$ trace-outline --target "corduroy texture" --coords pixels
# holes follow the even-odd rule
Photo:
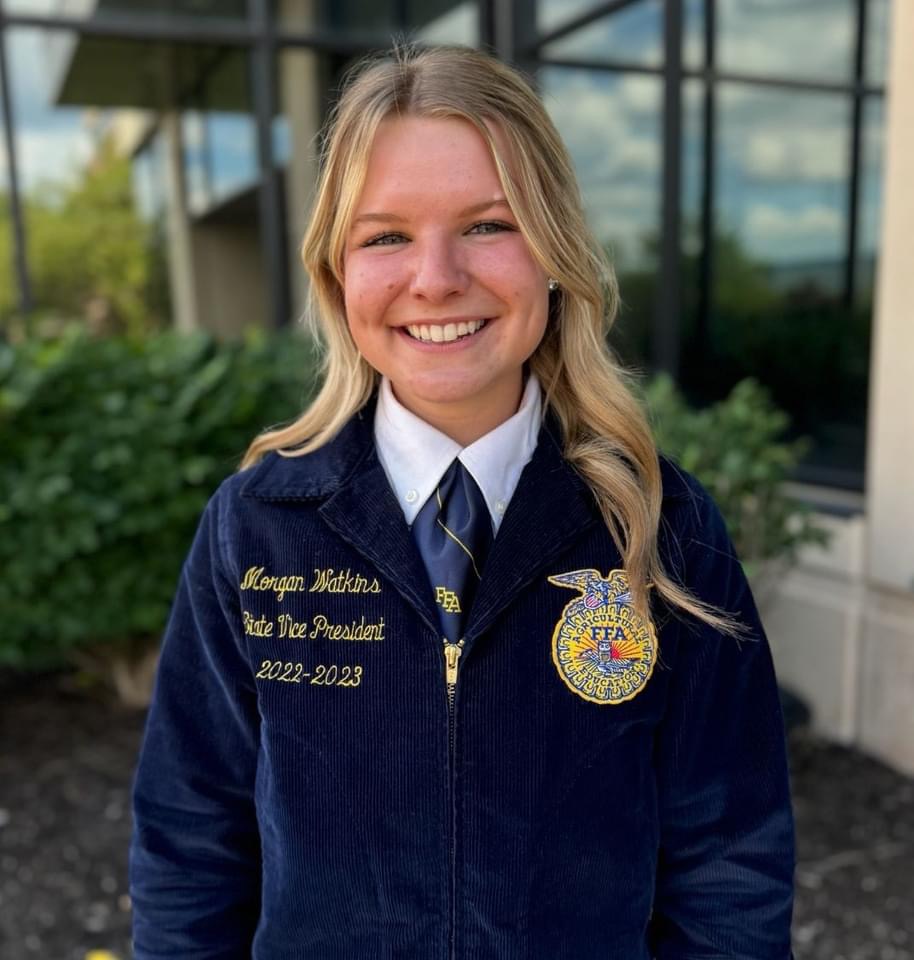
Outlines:
[[[471,614],[450,725],[442,639],[430,585],[413,541],[374,452],[369,407],[330,444],[300,459],[268,455],[260,465],[227,480],[209,504],[181,578],[167,634],[135,787],[135,834],[130,857],[136,960],[453,960],[697,960],[788,960],[794,850],[783,728],[770,654],[751,596],[718,512],[699,484],[662,460],[665,489],[660,541],[666,567],[699,597],[737,614],[750,625],[752,640],[736,641],[654,606],[660,657],[647,685],[628,702],[600,706],[573,693],[560,678],[551,655],[552,632],[571,596],[546,576],[591,567],[605,575],[622,563],[585,485],[563,460],[553,426],[545,426],[490,552]]]

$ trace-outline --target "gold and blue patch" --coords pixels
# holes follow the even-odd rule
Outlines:
[[[635,611],[626,574],[623,570],[613,569],[605,579],[595,569],[585,569],[547,577],[550,583],[579,591],[581,595],[566,605],[553,633],[552,658],[560,677],[573,692],[588,701],[603,705],[622,703],[633,698],[644,688],[652,673],[657,657],[657,641],[653,626]]]

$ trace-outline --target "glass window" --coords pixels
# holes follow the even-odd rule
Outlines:
[[[698,339],[703,340],[706,335],[703,329],[706,318],[704,299],[706,292],[702,285],[703,230],[702,213],[703,208],[705,163],[704,150],[705,84],[697,79],[684,82],[682,97],[681,209],[682,279],[682,307],[680,315],[680,335],[686,344]]]
[[[598,6],[598,0],[537,0],[536,7],[536,21],[538,32],[543,33],[558,28]]]
[[[395,35],[411,32],[428,42],[443,42],[473,45],[478,44],[479,14],[477,0],[369,0],[271,0],[271,9],[281,25],[291,30],[321,29],[337,32],[351,40],[361,40],[367,48],[376,45],[386,46]]]
[[[587,216],[596,237],[608,252],[619,274],[624,306],[615,334],[617,347],[629,362],[643,364],[649,354],[649,338],[653,308],[660,218],[661,124],[662,88],[660,78],[563,68],[542,68],[539,74],[545,103],[571,153],[582,188]]]
[[[236,195],[255,186],[259,179],[256,126],[251,110],[247,53],[233,49],[225,48],[213,52],[207,63],[202,60],[193,85],[195,93],[182,117],[188,199],[191,212],[200,214]]]
[[[719,67],[725,72],[785,76],[790,78],[842,82],[850,82],[853,76],[855,21],[855,0],[818,0],[814,3],[798,3],[794,0],[717,0],[717,50]]]
[[[855,288],[858,301],[866,306],[872,304],[876,262],[879,247],[882,204],[883,151],[884,143],[885,105],[883,98],[874,96],[865,98],[863,105],[862,149],[859,185],[859,218]]]
[[[108,13],[121,15],[127,13],[139,17],[150,16],[161,22],[163,15],[226,19],[240,18],[246,16],[246,0],[67,0],[3,0],[4,12],[11,14],[78,17],[87,19]]]
[[[591,61],[616,61],[654,66],[660,66],[663,61],[663,9],[660,0],[643,0],[606,16],[544,47],[542,57],[570,60],[579,59]]]
[[[865,63],[865,79],[868,84],[879,87],[887,83],[886,73],[887,67],[889,33],[892,10],[891,0],[867,0],[866,21],[866,45],[864,53]]]
[[[846,279],[851,105],[849,96],[797,93],[730,84],[719,87],[712,292],[708,316],[686,327],[681,380],[694,402],[718,400],[741,378],[753,375],[770,389],[776,401],[790,413],[795,433],[812,437],[808,465],[834,484],[859,485],[862,479],[870,312],[850,307],[845,300]]]
[[[700,69],[704,66],[705,56],[705,0],[685,0],[683,7],[683,64],[688,69]]]

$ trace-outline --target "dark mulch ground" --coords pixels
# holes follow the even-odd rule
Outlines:
[[[63,688],[53,678],[0,687],[0,960],[84,960],[90,950],[109,950],[121,960],[129,958],[130,907],[126,885],[126,852],[129,835],[129,785],[143,721],[142,716]],[[802,735],[793,735],[791,746],[800,860],[794,935],[796,960],[914,960],[914,783],[864,755]]]

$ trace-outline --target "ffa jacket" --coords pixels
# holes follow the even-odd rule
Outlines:
[[[782,722],[769,650],[747,585],[717,510],[698,483],[663,460],[664,495],[660,545],[666,568],[696,595],[737,614],[749,626],[749,639],[735,640],[654,603],[653,629],[632,614],[621,561],[587,487],[564,460],[556,430],[546,422],[489,554],[462,645],[445,644],[425,570],[374,449],[371,411],[366,409],[324,448],[298,459],[274,455],[225,481],[206,509],[182,574],[167,632],[135,786],[135,825],[131,865],[136,960],[648,960],[788,960],[792,895],[793,836]]]

